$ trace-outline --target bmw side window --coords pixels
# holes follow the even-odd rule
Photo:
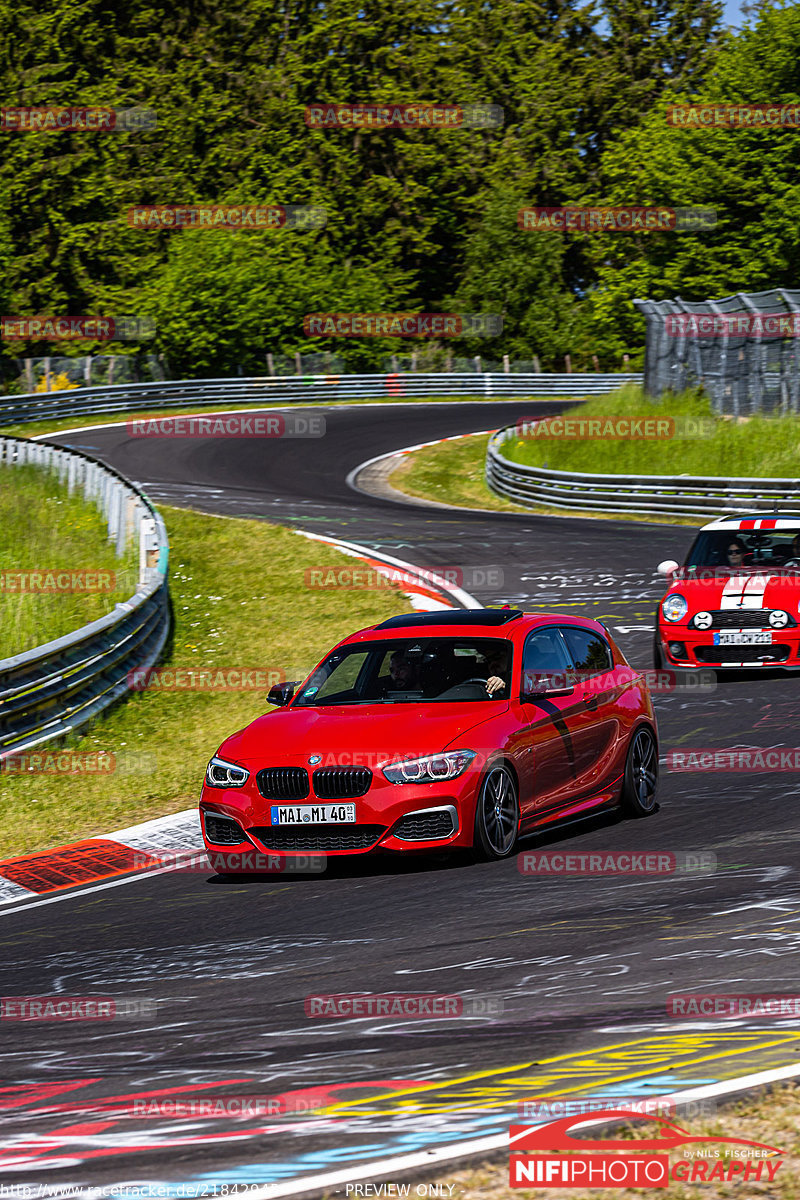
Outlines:
[[[533,685],[549,680],[565,680],[571,668],[571,663],[564,642],[558,629],[553,626],[536,630],[530,634],[524,645],[522,668],[522,693],[534,691]]]
[[[572,659],[572,665],[578,678],[584,678],[613,669],[613,656],[607,642],[600,635],[589,630],[572,626],[561,629]]]

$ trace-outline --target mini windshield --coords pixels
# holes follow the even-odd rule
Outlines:
[[[341,647],[330,654],[316,670],[299,693],[293,707],[344,705],[422,703],[454,701],[477,702],[509,698],[511,647],[508,641],[495,638],[406,638],[357,643]],[[490,695],[486,683],[491,676],[503,681]]]
[[[800,523],[796,526],[772,530],[718,530],[701,532],[696,539],[688,555],[681,573],[682,577],[692,577],[696,572],[711,569],[717,572],[771,570],[786,568],[800,572]]]

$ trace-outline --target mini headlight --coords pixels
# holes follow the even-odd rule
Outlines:
[[[688,609],[688,605],[684,596],[678,593],[667,595],[662,604],[662,612],[666,620],[672,622],[678,622],[685,616]]]
[[[249,777],[249,772],[240,766],[214,756],[209,762],[206,772],[206,784],[211,787],[222,788],[235,788],[243,786]]]
[[[437,782],[453,779],[463,773],[476,757],[476,752],[469,750],[456,750],[412,759],[399,760],[380,767],[384,776],[392,784],[403,784]]]

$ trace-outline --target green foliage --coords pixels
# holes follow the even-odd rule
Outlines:
[[[702,233],[647,233],[596,240],[592,247],[598,282],[590,301],[596,328],[617,352],[643,342],[644,320],[635,314],[630,302],[634,297],[703,299],[737,292],[796,286],[800,230],[800,142],[798,130],[750,127],[692,129],[669,126],[666,116],[666,103],[800,103],[800,5],[763,8],[757,24],[725,42],[699,93],[687,90],[664,95],[654,109],[635,127],[622,134],[608,150],[603,161],[604,200],[610,204],[630,202],[632,172],[637,180],[637,203],[709,207],[717,210],[717,227]]]
[[[690,134],[665,126],[664,104],[682,96],[786,100],[797,95],[799,7],[759,6],[753,28],[736,37],[720,35],[720,0],[445,0],[433,8],[419,0],[369,0],[354,7],[341,0],[245,0],[226,10],[205,0],[185,4],[56,0],[43,10],[32,0],[0,0],[0,69],[5,104],[142,106],[157,111],[157,128],[133,133],[4,133],[0,169],[0,296],[6,313],[141,314],[157,317],[157,338],[143,349],[165,352],[175,374],[263,370],[265,354],[325,349],[363,370],[426,342],[311,340],[303,334],[302,316],[315,311],[442,311],[451,307],[504,313],[507,332],[493,341],[459,342],[446,350],[498,360],[505,353],[562,369],[565,352],[579,368],[595,353],[607,367],[641,346],[642,327],[628,303],[633,295],[718,293],[788,281],[797,257],[796,135],[737,130]],[[567,202],[716,204],[721,223],[711,235],[540,235],[516,229],[516,207]],[[148,232],[128,227],[124,212],[135,204],[311,203],[326,208],[329,222],[317,232]],[[314,102],[492,102],[505,110],[500,129],[309,129],[303,110]],[[5,354],[94,353],[107,345],[8,343]]]

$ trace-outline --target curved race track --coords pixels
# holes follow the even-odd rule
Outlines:
[[[696,1023],[666,1017],[666,996],[678,992],[792,992],[800,910],[798,783],[794,774],[663,774],[660,812],[643,823],[606,818],[548,834],[532,844],[581,850],[712,851],[719,869],[707,877],[539,878],[520,875],[517,865],[361,860],[317,878],[223,882],[201,874],[171,873],[37,903],[7,906],[3,916],[4,991],[9,994],[121,995],[156,999],[158,1014],[108,1026],[20,1025],[2,1043],[3,1076],[13,1084],[3,1180],[102,1185],[132,1180],[238,1184],[289,1179],[441,1143],[504,1131],[523,1095],[664,1092],[800,1059],[792,1021]],[[652,568],[664,557],[680,557],[692,532],[684,528],[580,519],[432,510],[366,497],[346,486],[347,473],[372,456],[421,441],[498,426],[530,412],[530,404],[468,404],[328,408],[323,441],[128,439],[124,427],[79,431],[56,440],[103,458],[141,485],[155,501],[274,521],[352,541],[423,566],[503,567],[502,589],[469,588],[481,601],[583,612],[608,622],[633,665],[648,666],[658,584]],[[723,681],[712,693],[657,696],[662,754],[673,748],[795,745],[798,678],[761,676]],[[503,1011],[483,1018],[397,1022],[306,1019],[303,1002],[308,994],[351,991],[461,993],[501,1000]],[[152,1095],[272,1097],[271,1115],[133,1118],[130,1105]],[[303,1108],[336,1103],[323,1119]]]

